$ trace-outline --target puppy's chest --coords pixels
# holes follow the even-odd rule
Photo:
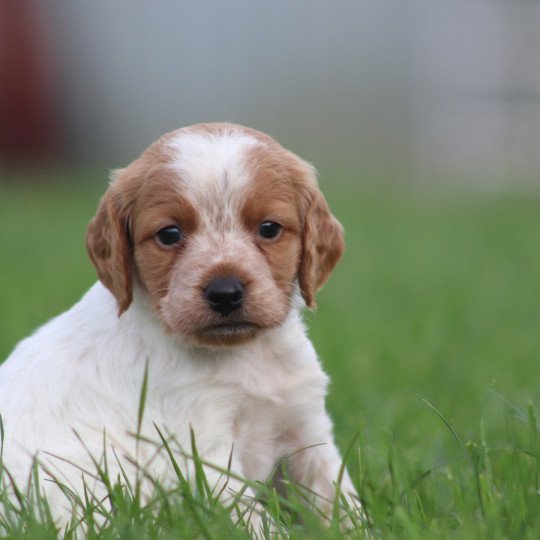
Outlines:
[[[173,385],[166,384],[154,393],[152,416],[159,416],[159,420],[184,438],[191,428],[202,447],[209,448],[220,442],[231,441],[238,445],[243,441],[267,439],[275,439],[277,434],[282,430],[293,398],[304,391],[305,377],[289,370],[274,358],[267,355],[263,358],[251,357],[236,359],[190,373]]]

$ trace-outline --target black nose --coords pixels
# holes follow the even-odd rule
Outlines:
[[[209,283],[205,290],[204,295],[211,308],[225,317],[235,310],[241,308],[244,297],[244,286],[240,280],[236,278],[216,278]]]

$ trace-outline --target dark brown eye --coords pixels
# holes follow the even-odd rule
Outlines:
[[[182,236],[181,232],[179,228],[175,226],[170,226],[164,228],[160,230],[156,233],[156,237],[161,244],[165,246],[172,246],[179,243],[181,240]]]
[[[276,222],[268,221],[263,221],[259,226],[259,230],[258,232],[260,237],[267,239],[274,239],[278,237],[282,230],[282,226]]]

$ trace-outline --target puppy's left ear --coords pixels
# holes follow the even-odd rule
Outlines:
[[[128,227],[128,219],[121,196],[115,192],[115,182],[113,182],[101,200],[96,214],[89,224],[87,230],[86,243],[89,256],[96,269],[100,281],[107,287],[117,300],[120,315],[130,306],[133,296],[132,253]]]
[[[300,289],[307,306],[311,308],[316,307],[315,300],[315,294],[325,283],[344,252],[344,238],[343,227],[331,213],[324,197],[318,188],[314,172],[310,171],[311,181],[307,184],[306,197],[307,202],[304,219],[304,225],[302,238],[303,250],[298,274]]]

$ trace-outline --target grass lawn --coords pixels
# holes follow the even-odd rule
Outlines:
[[[312,338],[333,381],[328,401],[339,445],[343,451],[354,441],[347,463],[363,499],[374,538],[540,538],[540,442],[535,414],[540,396],[540,197],[521,195],[438,195],[371,187],[349,180],[322,183],[333,211],[347,228],[347,254],[318,299],[319,311],[308,315]],[[21,180],[0,186],[0,358],[5,358],[16,342],[41,323],[73,304],[96,278],[84,249],[84,233],[106,181],[29,185]],[[91,528],[90,538],[200,538],[245,537],[245,531],[230,524],[226,512],[198,491],[160,498],[152,508],[143,508],[124,491],[116,490],[117,511],[110,524],[101,531]],[[337,528],[324,530],[293,502],[288,512],[268,493],[270,512],[282,517],[293,537],[340,538]],[[55,538],[50,526],[37,523],[29,512],[7,527],[11,538]],[[6,515],[0,512],[0,537]],[[306,524],[297,524],[298,512]]]

